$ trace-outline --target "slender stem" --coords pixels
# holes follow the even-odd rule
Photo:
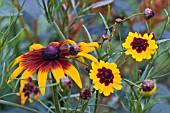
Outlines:
[[[58,113],[62,113],[60,107],[61,109],[60,104],[58,100],[60,100],[58,98],[58,94],[57,87],[55,86],[52,87],[53,93],[53,99],[55,107],[55,112]],[[52,83],[55,83],[54,79],[53,81],[52,79]]]
[[[0,100],[0,104],[3,104],[4,105],[16,107],[29,111],[33,113],[41,113],[39,111],[32,109],[28,107],[17,104],[10,102],[2,100]]]
[[[96,113],[97,109],[98,104],[97,106],[98,102],[99,91],[97,89],[96,93],[96,97],[95,104],[94,113]]]

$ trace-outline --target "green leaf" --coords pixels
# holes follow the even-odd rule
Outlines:
[[[83,12],[84,12],[90,9],[94,9],[99,7],[107,5],[113,2],[115,0],[104,0],[106,1],[101,1],[93,4],[83,10]]]
[[[158,40],[157,43],[158,44],[168,41],[170,41],[170,39],[161,39],[163,40]]]
[[[138,113],[141,113],[142,112],[142,108],[141,104],[139,100],[135,100],[136,106],[136,111],[138,111]]]
[[[101,13],[99,13],[102,19],[106,29],[109,31],[107,31],[107,35],[110,36],[110,31],[108,29],[108,26],[106,21],[104,17]]]

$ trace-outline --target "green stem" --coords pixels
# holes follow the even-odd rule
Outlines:
[[[39,111],[32,109],[28,107],[17,104],[10,102],[2,100],[0,100],[0,104],[6,105],[9,106],[16,107],[29,111],[33,113],[41,113]]]
[[[53,100],[55,108],[55,112],[58,113],[62,113],[61,110],[60,104],[59,101],[57,87],[55,86],[52,87],[53,93]],[[52,81],[53,85],[55,82],[53,79]]]
[[[94,113],[96,113],[97,109],[98,104],[97,106],[98,102],[99,91],[97,89],[96,93],[96,97],[95,104]]]

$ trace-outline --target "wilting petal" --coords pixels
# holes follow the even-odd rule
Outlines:
[[[42,66],[39,68],[38,75],[38,84],[40,88],[40,92],[42,93],[43,96],[45,94],[45,90],[47,77],[49,70],[49,66],[48,62],[44,62]]]
[[[43,45],[39,44],[34,44],[29,47],[29,51],[39,50],[40,49],[45,48]]]
[[[51,66],[51,70],[54,77],[59,84],[61,78],[65,76],[64,73],[63,69],[59,62],[55,61],[53,61]]]
[[[26,67],[22,65],[24,64],[20,64],[18,68],[16,69],[15,70],[11,75],[8,81],[7,82],[8,85],[12,80],[13,82],[13,78],[14,80]]]
[[[93,61],[94,62],[98,62],[96,58],[93,56],[89,54],[80,52],[76,55],[78,56],[82,56]]]
[[[66,40],[62,41],[60,44],[59,42],[58,48],[60,48],[66,44],[68,44],[68,40]]]
[[[65,74],[66,74],[71,77],[80,88],[82,88],[82,84],[81,81],[80,76],[77,70],[72,64],[65,60],[64,62],[64,60],[60,60],[59,62],[62,66],[64,70]]]
[[[14,60],[13,66],[12,64],[11,69],[13,67],[20,62],[21,62],[25,59],[22,58],[23,55],[22,55],[18,57]]]
[[[21,104],[24,105],[27,98],[23,92],[21,95]]]

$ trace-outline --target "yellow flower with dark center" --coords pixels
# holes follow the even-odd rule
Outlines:
[[[125,43],[122,44],[123,47],[126,48],[126,53],[125,51],[126,55],[127,55],[131,54],[134,59],[139,62],[143,60],[144,59],[150,59],[152,54],[155,54],[156,52],[156,50],[158,47],[155,40],[154,41],[153,36],[152,32],[151,34],[149,34],[146,33],[142,36],[139,34],[135,32],[136,33],[129,32],[129,34],[127,38]]]
[[[121,78],[119,69],[118,69],[116,64],[114,63],[110,63],[102,61],[98,62],[92,62],[92,69],[90,71],[90,79],[94,80],[93,81],[94,87],[96,90],[99,90],[99,92],[104,94],[106,96],[111,95],[109,94],[114,92],[114,89],[119,90],[121,90],[122,86],[119,84],[123,83],[121,82],[122,78]]]
[[[154,80],[148,80],[150,79],[146,80],[142,83],[141,87],[142,87],[141,91],[141,95],[142,93],[143,95],[148,97],[153,95],[154,94],[155,94],[157,88],[156,84],[156,80],[152,81]]]
[[[9,84],[14,78],[15,78],[23,71],[22,77],[24,77],[28,75],[31,75],[38,70],[38,74],[37,78],[38,80],[38,84],[40,88],[42,95],[44,95],[45,91],[46,82],[48,74],[50,71],[50,69],[53,75],[53,76],[58,83],[59,83],[61,78],[65,76],[65,74],[71,77],[80,88],[82,88],[82,85],[78,71],[68,60],[69,59],[65,58],[69,56],[68,52],[68,48],[62,48],[64,45],[68,43],[68,41],[66,40],[60,43],[56,42],[54,42],[50,43],[47,48],[39,44],[34,44],[31,46],[30,47],[30,51],[20,56],[15,59],[12,67],[19,63],[20,63],[19,67],[15,69],[10,78],[8,81]]]
[[[38,100],[40,96],[40,92],[38,87],[34,84],[32,80],[33,76],[28,76],[30,77],[21,80],[20,83],[20,90],[18,94],[20,97],[21,95],[21,103],[23,106],[27,98],[32,104],[33,101],[30,96],[33,94],[35,99],[38,101]]]
[[[68,39],[68,43],[72,46],[70,46],[69,52],[71,56],[69,57],[73,58],[77,58],[81,61],[84,62],[83,56],[84,57],[93,61],[96,62],[96,59],[91,55],[87,53],[94,51],[97,47],[98,49],[99,45],[98,42],[84,43],[86,42],[80,42],[77,44],[73,41]]]

